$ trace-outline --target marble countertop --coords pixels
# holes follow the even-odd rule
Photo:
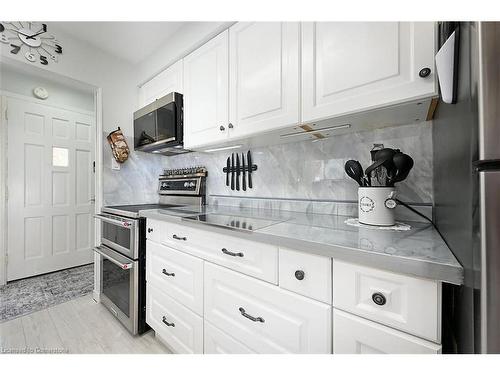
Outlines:
[[[284,247],[386,270],[456,284],[463,284],[463,268],[432,225],[418,222],[407,222],[412,228],[407,231],[383,230],[364,226],[359,227],[346,224],[347,216],[308,213],[263,209],[241,208],[234,206],[205,206],[201,208],[192,205],[170,210],[145,210],[140,212],[141,216],[161,220],[174,222],[193,227],[201,227],[224,234],[232,234],[255,241],[269,243]],[[198,214],[207,215],[201,219],[208,219],[209,223],[199,220]]]

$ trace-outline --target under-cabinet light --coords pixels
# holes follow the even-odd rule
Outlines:
[[[205,150],[205,152],[213,152],[227,150],[233,149],[237,149],[242,147],[241,143],[240,145],[235,145],[223,147],[210,149]]]

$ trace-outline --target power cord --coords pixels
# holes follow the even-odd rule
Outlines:
[[[405,207],[414,213],[420,216],[428,221],[437,229],[436,226],[432,220],[412,207],[406,203],[396,198],[395,197],[395,201],[399,204]]]

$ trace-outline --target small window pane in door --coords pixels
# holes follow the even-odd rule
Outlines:
[[[68,167],[69,163],[69,153],[67,148],[65,148],[53,147],[53,166],[60,167]]]

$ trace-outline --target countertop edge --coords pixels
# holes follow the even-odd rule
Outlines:
[[[291,249],[298,251],[307,246],[308,252],[317,255],[324,256],[343,261],[350,262],[391,272],[449,283],[457,285],[462,285],[464,281],[464,271],[462,267],[418,259],[413,259],[394,255],[378,253],[370,253],[361,249],[353,248],[342,246],[324,244],[270,234],[257,231],[245,233],[241,231],[209,225],[200,222],[183,220],[181,216],[172,216],[164,214],[159,214],[155,212],[141,211],[140,215],[144,217],[179,224],[198,229],[203,228],[217,233],[239,237],[246,237],[246,239]]]

